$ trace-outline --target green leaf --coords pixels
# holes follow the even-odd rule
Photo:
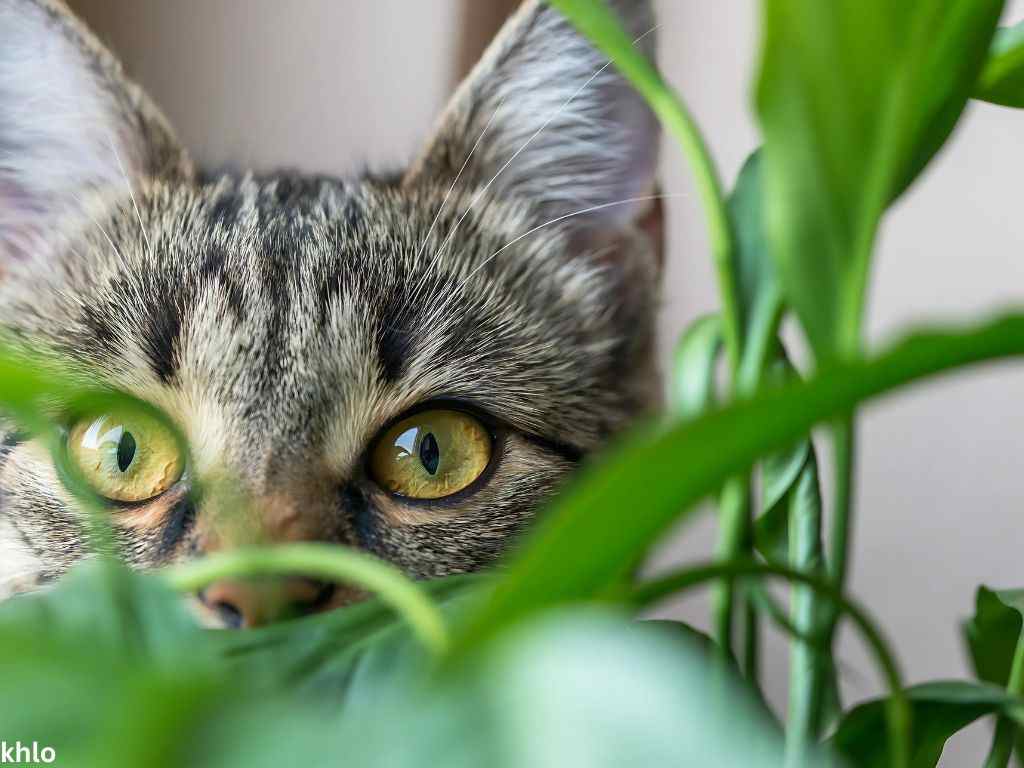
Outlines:
[[[181,597],[156,578],[143,578],[128,572],[124,566],[107,559],[83,561],[61,579],[57,588],[20,597],[0,604],[0,641],[12,633],[23,633],[68,640],[73,644],[81,637],[89,637],[90,645],[100,651],[109,650],[119,657],[145,658],[152,663],[173,668],[182,653],[182,648],[203,646],[198,641],[203,633],[187,610]]]
[[[746,160],[728,204],[737,236],[736,269],[744,331],[744,357],[741,375],[743,388],[764,377],[778,384],[796,376],[781,344],[773,337],[781,295],[776,271],[767,246],[764,217],[761,152],[755,152]],[[821,531],[821,502],[816,459],[810,438],[803,437],[792,446],[771,454],[761,463],[762,489],[762,513],[754,523],[754,543],[767,558],[809,573],[819,573],[823,567]],[[803,743],[816,741],[822,723],[831,723],[840,711],[836,670],[831,658],[805,642],[794,641],[791,674],[788,738],[801,749]],[[821,627],[823,611],[813,590],[797,586],[791,592],[793,628],[808,637]],[[768,360],[757,359],[766,352]]]
[[[963,624],[963,632],[975,672],[979,679],[1003,687],[1007,685],[1013,658],[1024,621],[1024,590],[993,591],[983,586],[978,589],[976,596],[976,608],[974,616]]]
[[[60,764],[101,768],[177,768],[268,768],[281,765],[336,766],[342,754],[346,765],[371,766],[597,766],[706,764],[710,754],[719,762],[752,767],[778,765],[782,737],[774,723],[733,677],[710,664],[704,638],[683,626],[633,621],[621,613],[604,610],[546,616],[534,625],[518,627],[465,667],[441,676],[403,623],[390,619],[390,608],[374,603],[249,632],[210,632],[198,629],[160,579],[104,564],[80,567],[49,593],[24,597],[0,607],[0,722],[14,738],[56,748]],[[435,598],[449,597],[447,606],[472,597],[486,580],[458,578],[426,585]]]
[[[911,768],[933,768],[940,758],[945,742],[954,734],[983,716],[1008,712],[1017,713],[1021,702],[998,687],[965,681],[945,681],[922,684],[906,690],[913,711]],[[857,706],[844,716],[837,731],[829,741],[831,747],[858,768],[886,768],[890,765],[888,737],[885,723],[886,699],[877,699]]]
[[[753,768],[782,765],[782,735],[754,698],[685,637],[645,622],[632,622],[620,614],[593,609],[549,615],[511,631],[470,664],[422,691],[343,723],[346,760],[355,765],[401,768],[426,765],[452,766],[561,767],[732,765]],[[810,767],[826,764],[817,754],[805,764]]]
[[[747,470],[760,456],[800,439],[818,422],[836,417],[861,402],[919,378],[982,360],[1024,353],[1024,317],[1013,316],[968,330],[920,334],[910,337],[874,359],[825,365],[812,380],[767,389],[750,399],[673,427],[645,430],[607,456],[606,460],[584,469],[518,548],[502,581],[456,640],[464,651],[503,626],[558,604],[593,599],[622,584],[639,554],[647,550],[674,522],[694,514],[695,504],[730,477]]]
[[[333,695],[336,703],[349,696],[364,697],[366,688],[381,682],[380,673],[388,677],[399,677],[432,661],[423,646],[389,605],[381,600],[369,600],[346,608],[302,619],[241,632],[218,632],[209,639],[219,658],[228,665],[230,673],[269,690],[278,685],[287,685],[291,691]],[[449,618],[459,617],[490,588],[491,576],[484,574],[467,574],[419,583]],[[387,664],[378,663],[381,657],[390,658]]]
[[[1024,108],[1024,21],[1012,27],[999,29],[992,43],[989,55],[974,91],[974,98],[1009,107]]]
[[[806,467],[810,451],[810,444],[806,439],[799,441],[791,448],[771,453],[762,464],[762,513],[755,522],[755,544],[759,552],[767,559],[777,562],[787,562],[789,542],[790,493]]]
[[[127,765],[170,765],[174,733],[189,730],[219,704],[221,683],[210,648],[203,643],[203,633],[186,613],[180,599],[157,580],[128,575],[124,568],[107,562],[88,562],[77,568],[52,591],[15,599],[0,607],[0,722],[8,734],[55,748],[60,763],[87,766],[110,764],[111,751]]]
[[[818,484],[816,455],[809,437],[804,437],[792,445],[768,455],[761,464],[762,492],[761,507],[762,513],[755,522],[755,543],[758,549],[767,559],[782,563],[789,559],[790,545],[790,520],[793,513],[805,518],[804,509],[820,518],[820,491]],[[777,385],[796,379],[796,373],[786,357],[781,345],[777,345],[775,358],[770,365],[766,381]],[[804,485],[803,491],[797,495],[796,488],[798,481]],[[803,567],[798,563],[790,563],[796,567]]]
[[[734,188],[728,200],[728,207],[736,238],[734,271],[738,288],[739,308],[745,350],[772,323],[772,317],[780,300],[780,287],[776,268],[768,247],[763,201],[763,166],[762,153],[759,149],[748,157],[741,169]]]
[[[737,277],[743,326],[744,350],[743,377],[751,382],[765,377],[776,383],[784,382],[795,374],[780,343],[762,336],[775,333],[773,319],[780,298],[777,273],[769,252],[765,230],[762,181],[763,171],[761,151],[751,154],[744,163],[729,201],[729,208],[737,238],[735,273]],[[788,550],[788,495],[804,469],[811,446],[804,437],[793,445],[766,457],[762,463],[762,515],[755,523],[755,544],[767,558],[786,562]],[[748,359],[765,349],[767,360]]]
[[[382,691],[399,691],[422,685],[432,667],[428,653],[388,605],[375,601],[279,625],[242,632],[205,631],[198,627],[181,599],[159,576],[138,574],[106,561],[88,561],[73,569],[54,589],[19,597],[0,605],[0,718],[5,734],[56,748],[60,764],[100,767],[246,766],[284,764],[335,765],[319,746],[337,727],[337,719],[343,712],[372,706]],[[461,613],[490,581],[477,575],[424,583],[423,588],[445,603],[446,612]],[[254,743],[263,750],[253,755]]]
[[[888,204],[906,188],[948,137],[978,76],[1004,0],[834,0],[765,0],[763,59],[758,81],[757,106],[765,139],[763,149],[768,231],[787,299],[792,303],[819,359],[856,352],[860,343],[860,325],[870,256],[880,217]]]
[[[687,419],[697,417],[715,403],[716,364],[722,347],[722,333],[720,317],[715,314],[698,318],[688,327],[680,339],[675,354],[674,375],[672,383],[673,410],[680,418]]]
[[[975,615],[962,626],[976,675],[983,680],[997,685],[1011,693],[1021,693],[1021,676],[1020,663],[1022,622],[1024,624],[1024,590],[1009,590],[993,591],[983,586],[977,590]],[[1006,712],[997,724],[992,748],[985,765],[1006,765],[1011,753],[1015,748],[1019,759],[1024,745],[1018,718],[1016,723],[1009,719],[1020,712]]]

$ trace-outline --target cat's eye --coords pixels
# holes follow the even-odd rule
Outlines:
[[[374,480],[382,487],[394,494],[415,499],[436,499],[448,496],[465,489],[481,476],[491,461],[493,442],[491,434],[479,420],[466,412],[440,408],[420,411],[397,422],[381,435],[371,450],[369,468]]]
[[[182,475],[184,462],[177,440],[169,429],[154,418],[136,411],[124,410],[84,418],[75,423],[68,432],[67,447],[69,459],[96,492],[109,499],[122,502],[140,502],[156,497],[168,490]]]

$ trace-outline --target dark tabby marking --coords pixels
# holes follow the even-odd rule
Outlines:
[[[660,247],[652,194],[659,133],[652,115],[614,69],[555,12],[536,0],[526,1],[455,96],[418,161],[399,175],[342,179],[281,175],[202,178],[147,96],[123,76],[119,64],[57,0],[0,0],[0,337],[15,346],[56,351],[91,370],[96,378],[155,404],[178,424],[193,452],[182,480],[150,502],[111,506],[128,563],[151,567],[254,541],[311,539],[361,546],[420,578],[476,569],[491,563],[577,463],[655,403],[659,387],[652,358]],[[389,494],[370,480],[364,457],[374,437],[404,412],[432,401],[456,401],[486,416],[500,434],[491,471],[474,491],[415,505]],[[0,421],[0,595],[21,591],[58,576],[87,552],[79,511],[44,450]],[[612,3],[636,38],[654,27],[648,1],[618,0]],[[232,525],[223,512],[241,503],[245,524]],[[637,44],[651,54],[652,34]]]

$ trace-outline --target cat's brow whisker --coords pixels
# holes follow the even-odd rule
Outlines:
[[[482,130],[455,177],[435,215],[416,253],[415,260],[419,260],[433,231],[443,212],[447,203],[465,170],[491,125],[504,104],[505,98],[503,96]],[[429,271],[424,272],[424,277],[414,290],[414,296],[424,289]],[[399,322],[396,316],[389,325],[388,332],[393,331]]]
[[[74,193],[71,194],[78,203],[80,209],[83,210],[92,222],[99,230],[103,235],[120,261],[122,267],[127,267],[127,263],[122,254],[115,244],[106,230],[84,204],[80,196]]]
[[[127,186],[136,215],[151,258],[153,255],[153,251],[151,243],[145,228],[133,189],[132,183],[127,174],[113,140],[113,137],[108,129],[107,136],[108,143],[117,163],[118,167]]]
[[[502,108],[505,98],[502,97],[471,149],[449,188],[426,233],[416,254],[416,260],[420,257],[452,193],[485,135],[488,131],[498,113]]]
[[[546,227],[570,218],[595,212],[609,208],[634,203],[646,202],[663,199],[671,199],[689,196],[684,193],[667,193],[629,198],[593,206],[559,216],[530,229],[502,246],[471,272],[467,279],[505,250],[525,238]]]
[[[493,184],[500,176],[515,160],[547,127],[558,116],[606,69],[613,63],[609,59],[591,75],[582,85],[559,106],[524,143],[520,148],[516,150],[498,170],[481,190],[476,194],[468,207],[458,219],[439,247],[430,265],[430,270],[434,267],[442,251],[451,240],[461,224]],[[657,24],[635,39],[632,44],[634,45],[658,29]]]
[[[540,230],[565,220],[610,208],[623,205],[666,199],[689,197],[684,193],[667,193],[629,198],[592,206],[559,216],[534,227],[515,238],[499,248],[468,273],[466,277],[457,284],[455,288],[445,301],[438,307],[438,312],[443,312],[473,277],[505,250]]]

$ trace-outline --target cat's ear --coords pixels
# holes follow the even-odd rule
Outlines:
[[[92,189],[111,187],[125,191],[142,177],[190,176],[192,166],[160,113],[136,85],[126,80],[117,61],[59,0],[0,0],[0,269],[6,259],[25,259],[46,252],[49,232]]]
[[[533,202],[545,218],[555,218],[589,208],[598,209],[572,220],[588,228],[617,229],[634,222],[651,211],[650,201],[618,202],[652,194],[660,134],[656,119],[643,100],[602,53],[583,38],[560,12],[537,0],[528,0],[509,21],[457,91],[442,117],[436,134],[405,180],[411,184],[426,176],[454,178],[462,168],[460,182],[472,186],[492,185],[494,195],[510,195]],[[655,25],[649,0],[614,0],[610,4],[640,51],[653,59]]]

